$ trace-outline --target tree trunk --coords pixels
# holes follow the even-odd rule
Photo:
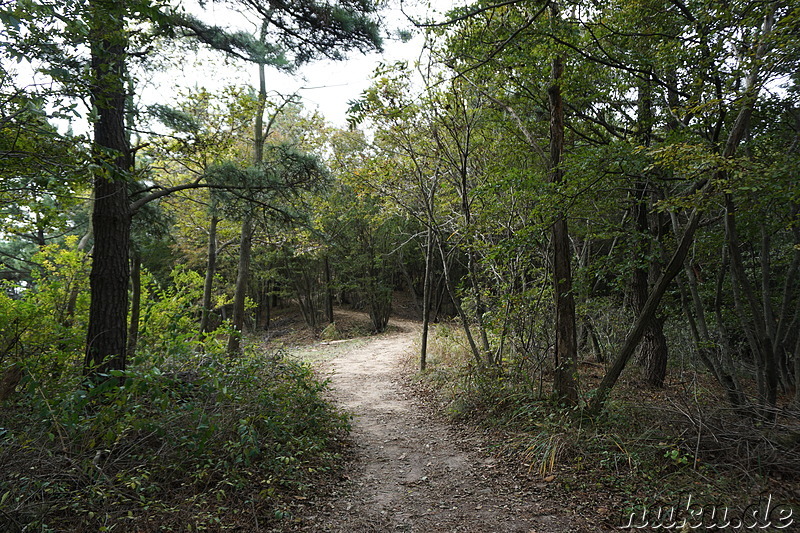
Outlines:
[[[326,319],[329,324],[333,324],[335,320],[333,305],[334,298],[330,265],[330,264],[327,254],[324,258],[324,262],[323,266],[324,270],[325,291],[325,301]]]
[[[229,355],[233,356],[240,352],[240,340],[244,330],[245,308],[245,301],[249,280],[249,272],[253,227],[253,213],[247,213],[243,219],[240,239],[239,260],[233,307],[232,325],[234,329],[229,337],[227,349]],[[254,166],[258,167],[263,163],[264,131],[263,117],[266,104],[266,92],[265,67],[262,62],[259,66],[259,85],[258,104],[256,112],[254,127]],[[262,42],[264,39],[267,26],[266,21],[262,26]]]
[[[493,363],[492,351],[489,341],[484,318],[486,311],[486,307],[483,301],[482,295],[482,291],[478,276],[476,264],[475,255],[472,251],[472,245],[468,254],[468,268],[474,292],[476,319],[479,331],[483,356],[489,364]]]
[[[420,298],[412,277],[409,271],[402,253],[401,251],[398,258],[398,266],[406,282],[410,294],[412,298],[413,309],[418,316],[421,310]]]
[[[773,349],[773,343],[766,324],[767,310],[762,308],[746,273],[741,253],[736,220],[736,210],[731,194],[725,193],[725,225],[727,249],[730,255],[730,263],[737,314],[758,366],[757,380],[759,385],[759,394],[762,407],[766,408],[764,415],[770,418],[777,401],[778,371]],[[744,309],[745,302],[749,309]],[[743,296],[745,301],[741,301]]]
[[[570,260],[570,246],[567,220],[565,212],[558,212],[552,228],[553,244],[553,270],[556,311],[556,338],[554,368],[554,393],[558,400],[570,405],[575,405],[578,401],[576,322]],[[550,110],[550,142],[549,179],[552,184],[560,184],[563,180],[563,170],[560,166],[564,142],[564,115],[563,100],[560,86],[564,68],[563,57],[556,55],[552,61],[552,84],[548,91]],[[554,19],[558,16],[557,7],[552,7]]]
[[[642,260],[652,256],[652,240],[660,234],[658,220],[651,224],[650,205],[651,190],[646,178],[642,177],[635,183],[635,194],[634,216],[638,245],[634,251],[634,261],[638,263],[633,275],[631,288],[633,308],[637,314],[641,312],[650,292],[651,280],[655,281],[660,271],[660,265],[656,259]],[[639,346],[638,361],[642,368],[643,378],[649,386],[662,388],[667,374],[668,346],[663,332],[664,318],[655,315],[646,323],[642,341]],[[639,82],[638,111],[638,128],[643,146],[649,147],[651,143],[653,115],[652,110],[652,85],[649,77]]]
[[[125,125],[125,64],[127,49],[124,2],[90,2],[91,76],[92,102],[97,116],[94,126],[93,156],[95,161],[92,223],[95,242],[90,280],[91,295],[84,374],[93,381],[103,381],[108,372],[126,369],[126,358],[129,264],[129,246],[131,222],[127,183],[132,161]]]
[[[644,379],[647,384],[654,387],[663,387],[666,374],[668,355],[668,346],[663,332],[664,318],[654,314],[650,320],[646,323],[642,341],[638,349],[638,360],[641,365]],[[648,257],[651,253],[650,236],[652,232],[649,221],[649,205],[646,182],[641,181],[636,184],[637,189],[636,193],[637,201],[635,208],[636,227],[638,238],[643,241],[635,251],[634,261],[640,261],[642,257]],[[638,315],[643,309],[650,291],[651,272],[656,272],[661,269],[657,264],[653,264],[653,260],[647,260],[648,265],[639,264],[635,269],[631,281],[631,302],[634,310]]]
[[[800,385],[798,385],[798,381],[800,381],[800,336],[798,336],[795,347],[794,368],[795,390],[794,396],[790,404],[790,408],[796,411],[800,411]]]
[[[132,286],[131,295],[131,299],[130,320],[126,353],[127,357],[131,358],[135,356],[138,342],[141,302],[141,254],[137,251],[132,252],[131,271],[131,282]]]
[[[244,331],[245,311],[245,302],[249,278],[249,272],[253,227],[253,223],[252,216],[247,215],[242,223],[240,242],[239,260],[232,315],[232,322],[233,330],[229,337],[227,348],[228,354],[233,356],[241,352],[240,340]]]
[[[266,302],[265,315],[263,325],[263,331],[269,331],[272,316],[272,312],[274,303],[274,282],[270,280],[271,281],[267,281],[266,292]]]
[[[431,302],[431,286],[433,246],[433,231],[429,224],[427,229],[426,236],[425,267],[423,287],[422,330],[420,348],[420,360],[419,367],[420,371],[425,371],[427,364],[427,349],[430,320]]]
[[[66,308],[62,322],[62,326],[69,328],[72,327],[78,298],[80,292],[78,283],[72,283],[69,291],[69,295]],[[77,250],[82,252],[85,251],[92,233],[91,224],[89,224],[89,231],[82,237],[77,246]],[[90,254],[86,254],[83,258],[83,261],[90,259]]]
[[[677,248],[650,294],[632,329],[627,335],[620,352],[595,392],[594,398],[590,406],[590,411],[594,414],[598,414],[602,409],[609,394],[638,345],[646,328],[647,323],[654,317],[663,296],[672,280],[679,273],[688,252],[698,225],[700,216],[699,212],[696,208],[690,216],[687,226]]]
[[[484,363],[479,349],[475,341],[470,325],[469,320],[457,296],[450,276],[449,267],[447,263],[447,254],[445,250],[444,241],[442,237],[437,234],[435,240],[442,261],[443,269],[443,280],[447,291],[462,323],[462,327],[466,336],[471,351],[477,363],[478,367],[483,367]]]
[[[698,277],[690,264],[684,263],[684,273],[687,280],[688,290],[678,277],[678,283],[681,293],[682,304],[698,357],[703,364],[715,377],[724,388],[729,402],[734,409],[743,413],[747,405],[747,400],[738,381],[735,376],[735,369],[727,342],[727,334],[724,328],[724,321],[721,315],[721,305],[724,289],[724,280],[728,262],[727,257],[723,252],[721,267],[716,282],[715,310],[717,314],[717,320],[718,340],[713,340],[705,317],[706,313],[698,285]],[[676,213],[671,213],[670,217],[676,239],[680,237],[679,227]],[[717,344],[718,348],[711,348]]]
[[[736,368],[732,358],[728,332],[726,331],[723,310],[724,295],[727,291],[724,283],[729,261],[725,248],[723,248],[723,254],[719,272],[716,281],[714,307],[717,325],[719,350],[717,350],[716,357],[709,357],[719,370],[718,378],[726,389],[730,403],[735,408],[743,412],[748,406],[748,401],[741,386],[736,378]],[[692,269],[687,267],[687,272],[691,272],[690,279],[694,297],[699,310],[701,301],[697,287],[697,278]],[[707,326],[704,320],[697,320],[703,328],[704,340],[702,350],[711,351],[706,347],[715,345],[708,333]]]
[[[646,383],[653,387],[662,388],[666,377],[668,357],[668,346],[666,338],[663,331],[664,322],[664,318],[655,314],[646,326],[641,343],[639,347],[639,355],[643,368],[643,377]]]
[[[212,308],[213,281],[215,276],[217,255],[217,226],[220,219],[213,213],[209,225],[207,260],[207,268],[204,283],[204,287],[202,301],[200,332],[202,334],[208,333]]]
[[[679,272],[687,254],[699,221],[699,212],[696,207],[692,212],[686,228],[678,246],[649,296],[643,309],[626,339],[617,357],[596,391],[595,396],[590,407],[592,413],[597,414],[602,409],[609,394],[642,337],[647,321],[654,316],[660,301],[670,282]],[[759,70],[758,60],[746,81],[741,100],[742,104],[726,141],[721,158],[728,159],[732,158],[749,127],[753,111],[753,106],[758,94],[757,77]],[[771,33],[774,20],[775,3],[767,7],[762,30],[762,38]],[[756,49],[755,59],[760,60],[766,52],[768,39],[763,38]],[[723,169],[716,173],[714,182],[724,183],[726,178]],[[707,181],[697,188],[702,193],[712,182]],[[726,224],[731,222],[726,215]],[[732,249],[729,241],[727,246]],[[731,235],[725,235],[729,240]],[[738,268],[732,265],[732,269]]]

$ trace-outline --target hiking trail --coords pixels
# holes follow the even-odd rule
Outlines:
[[[347,467],[344,478],[325,495],[301,504],[298,530],[351,533],[370,532],[456,532],[493,533],[497,532],[558,533],[603,530],[598,524],[592,525],[536,491],[537,483],[508,474],[485,450],[486,444],[479,434],[459,430],[433,416],[403,382],[408,372],[403,365],[411,356],[419,326],[414,322],[394,319],[391,332],[369,339],[366,344],[343,350],[321,366],[322,373],[330,379],[334,398],[340,407],[353,415],[351,437],[355,444],[355,457]]]

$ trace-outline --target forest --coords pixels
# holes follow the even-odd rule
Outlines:
[[[689,491],[702,502],[726,497],[749,503],[770,495],[797,508],[800,486],[800,5],[786,0],[477,0],[434,17],[404,21],[425,40],[417,62],[381,62],[368,89],[349,102],[348,127],[334,127],[295,94],[279,94],[269,84],[276,71],[291,74],[303,65],[381,50],[407,33],[394,31],[371,0],[205,0],[0,0],[0,466],[0,528],[4,531],[218,531],[291,521],[290,503],[335,473],[347,452],[349,417],[330,401],[327,382],[280,337],[291,312],[312,341],[348,336],[334,311],[355,309],[367,318],[357,335],[383,336],[404,299],[416,324],[412,377],[453,420],[497,431],[502,455],[546,476],[561,471],[561,492],[583,484],[618,494],[620,505],[635,506],[640,494],[666,498]],[[201,51],[259,74],[223,88],[195,86],[157,104],[144,98],[146,81]],[[205,12],[216,4],[241,13],[249,26],[216,26]]]

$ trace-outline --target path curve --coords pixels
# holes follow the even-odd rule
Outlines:
[[[347,470],[347,478],[332,489],[326,497],[307,504],[301,517],[302,530],[350,533],[398,531],[428,533],[447,532],[492,533],[496,532],[553,533],[596,531],[573,525],[563,509],[520,485],[513,477],[495,473],[495,460],[480,453],[483,444],[478,436],[466,436],[434,418],[415,402],[409,390],[403,386],[403,361],[409,357],[418,326],[410,321],[392,320],[392,333],[376,337],[366,344],[341,354],[327,364],[323,371],[328,374],[336,402],[354,416],[352,438],[356,447],[356,457]]]

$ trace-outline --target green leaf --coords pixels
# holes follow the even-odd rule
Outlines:
[[[12,28],[17,31],[20,29],[20,20],[16,17],[10,13],[4,11],[0,13],[0,21],[4,25],[8,27]]]

